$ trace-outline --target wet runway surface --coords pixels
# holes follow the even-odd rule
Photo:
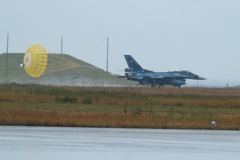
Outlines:
[[[240,156],[240,131],[225,131],[203,130],[175,130],[153,129],[131,129],[109,128],[88,128],[54,127],[27,127],[5,126],[0,126],[0,158],[8,160],[12,159],[23,160],[30,159],[43,160],[41,159],[49,160],[56,159],[60,160],[69,159],[119,159],[168,159],[226,159],[237,160]]]

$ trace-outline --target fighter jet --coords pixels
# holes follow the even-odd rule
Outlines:
[[[156,72],[148,70],[142,68],[134,58],[130,55],[124,55],[125,58],[128,66],[130,68],[127,68],[123,71],[125,71],[125,76],[123,76],[127,78],[127,80],[137,81],[142,85],[151,85],[151,87],[155,87],[155,85],[159,85],[159,87],[163,87],[165,85],[171,85],[180,88],[181,86],[186,84],[186,79],[201,80],[205,80],[205,78],[201,77],[198,75],[185,70],[176,71],[164,72]]]

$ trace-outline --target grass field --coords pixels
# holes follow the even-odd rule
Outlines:
[[[219,129],[240,130],[240,89],[234,88],[228,88],[224,89],[218,88],[183,88],[179,89],[173,88],[165,88],[161,89],[157,88],[135,87],[80,87],[58,86],[48,86],[32,84],[0,84],[0,125],[16,125],[39,126],[65,126],[88,127],[117,127],[140,128],[166,128],[189,129]],[[217,124],[216,128],[211,126],[213,119]]]

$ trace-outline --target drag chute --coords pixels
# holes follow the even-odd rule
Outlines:
[[[86,68],[97,68],[97,67],[84,63],[86,64],[85,66],[83,62],[81,62],[83,65],[78,64],[78,61],[73,61],[74,57],[72,57],[68,55],[56,54],[53,52],[48,52],[47,54],[47,49],[46,49],[41,45],[32,45],[26,52],[23,59],[23,63],[19,65],[24,68],[28,75],[35,78],[41,77],[44,73],[48,74],[53,72],[57,72],[61,71],[75,68],[79,67]]]
[[[20,66],[24,67],[25,70],[28,74],[29,75],[36,78],[40,77],[45,71],[47,67],[48,61],[48,55],[46,49],[41,45],[33,45],[27,50],[24,56],[23,62]]]

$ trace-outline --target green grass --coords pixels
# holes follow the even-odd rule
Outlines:
[[[159,89],[124,87],[87,87],[47,86],[32,84],[26,85],[13,83],[15,84],[0,84],[0,124],[5,125],[17,125],[72,126],[105,127],[124,127],[147,128],[169,128],[214,129],[231,129],[240,130],[240,89],[221,89],[199,88],[183,88],[179,90],[173,88]],[[217,127],[212,128],[210,124],[213,119],[217,122]]]

